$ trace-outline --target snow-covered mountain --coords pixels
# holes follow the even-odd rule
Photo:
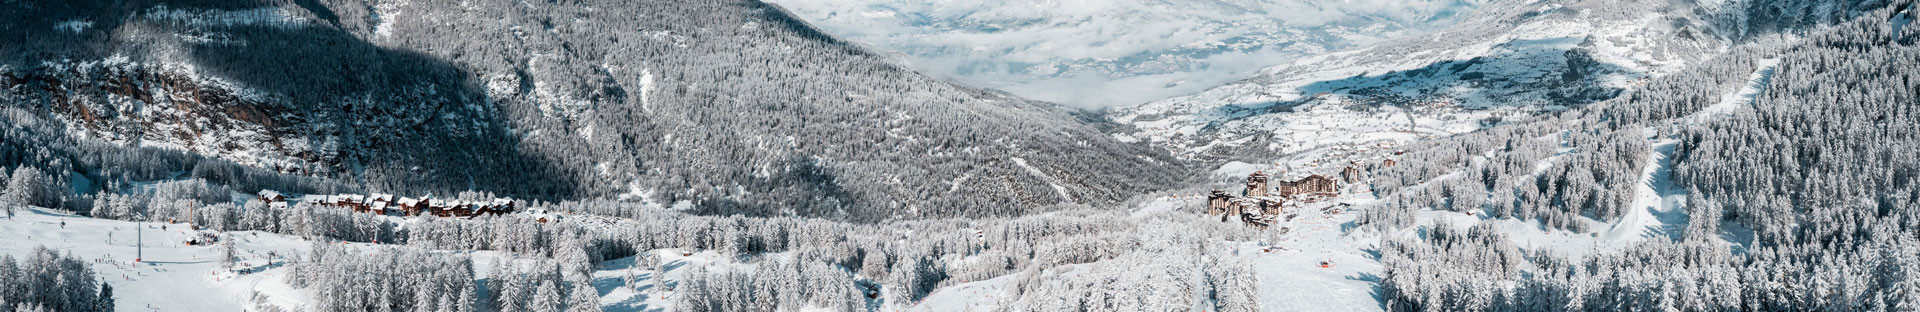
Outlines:
[[[525,198],[556,199],[616,198],[670,205],[683,201],[704,212],[820,216],[865,220],[918,216],[1007,215],[1057,203],[1109,203],[1181,178],[1182,165],[1145,147],[1118,142],[1096,129],[1100,123],[1048,104],[923,77],[872,52],[816,30],[778,7],[755,1],[616,1],[551,3],[535,1],[318,1],[266,2],[238,1],[80,1],[0,3],[0,36],[18,44],[0,45],[0,100],[22,126],[42,126],[78,139],[193,153],[272,170],[330,178],[376,191],[417,194],[478,190]],[[117,171],[49,156],[6,161],[52,167],[72,165],[80,175],[98,178]],[[17,155],[60,155],[45,144],[19,142]],[[126,181],[102,181],[108,188]]]
[[[1612,97],[1653,77],[1673,72],[1724,50],[1733,37],[1713,23],[1719,8],[1680,1],[1510,1],[1483,6],[1481,13],[1449,28],[1429,34],[1399,38],[1364,47],[1305,58],[1264,70],[1259,76],[1197,93],[1115,111],[1110,118],[1135,128],[1115,135],[1119,139],[1153,142],[1188,158],[1233,158],[1238,156],[1297,152],[1333,144],[1442,136],[1476,130],[1505,118],[1566,109]]]
[[[1441,35],[1325,55],[1181,101],[1120,111],[1128,129],[1036,102],[924,78],[786,16],[780,8],[752,1],[442,3],[305,0],[270,3],[201,1],[1,2],[0,51],[0,311],[1291,311],[1920,311],[1920,97],[1920,32],[1916,0],[1509,1]],[[1193,159],[1235,158],[1206,173],[1189,173],[1168,153],[1126,141],[1152,141]],[[446,189],[495,190],[579,201],[505,200],[472,191],[444,197]],[[428,201],[356,198],[382,191],[437,193]],[[1119,204],[1051,205],[1129,196]],[[509,209],[470,210],[478,199]]]
[[[1403,35],[1421,33],[1459,21],[1485,0],[1175,0],[1041,1],[774,0],[781,5],[834,34],[901,54],[918,71],[978,86],[1004,90],[1030,98],[1092,108],[1133,105],[1167,97],[1188,94],[1255,74],[1258,69],[1281,64],[1291,59],[1370,44]]]

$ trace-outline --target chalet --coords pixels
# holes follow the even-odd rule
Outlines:
[[[1382,161],[1382,166],[1385,167],[1391,167],[1395,165],[1396,164],[1395,160],[1391,159],[1387,159]],[[1396,155],[1398,154],[1397,152]]]
[[[258,193],[258,198],[267,203],[284,202],[287,198],[286,196],[279,192],[272,190],[263,190]]]
[[[1210,215],[1218,215],[1225,214],[1231,204],[1233,197],[1225,192],[1219,190],[1215,190],[1208,196],[1207,207],[1207,213]]]
[[[1242,216],[1242,214],[1246,214],[1246,198],[1233,198],[1233,204],[1227,204],[1227,212],[1224,214],[1219,214],[1219,221],[1233,220],[1237,216]]]
[[[345,195],[340,199],[344,205],[352,208],[358,212],[371,212],[371,207],[367,204],[366,195],[352,194],[354,195]]]
[[[1263,172],[1255,172],[1248,177],[1246,184],[1246,191],[1247,197],[1235,197],[1223,191],[1215,190],[1210,193],[1207,200],[1206,214],[1219,216],[1222,222],[1237,218],[1247,225],[1263,229],[1274,223],[1283,210],[1286,199],[1272,196],[1267,187],[1269,177]]]
[[[406,216],[417,216],[422,214],[426,207],[424,204],[430,201],[428,198],[421,198],[417,199],[404,197],[398,199],[394,204],[394,208],[399,209]]]
[[[392,215],[401,212],[397,207],[393,206],[394,196],[389,194],[380,194],[376,193],[367,197],[363,204],[367,206],[371,213],[381,215]]]
[[[453,217],[453,202],[444,200],[430,202],[427,205],[429,213],[430,213],[438,217]]]
[[[448,207],[449,213],[455,217],[464,217],[471,218],[477,216],[476,205],[468,201],[452,201]]]
[[[1328,194],[1337,195],[1337,182],[1330,178],[1315,174],[1293,181],[1283,181],[1279,183],[1279,194],[1282,196],[1290,196],[1308,194]]]
[[[391,215],[392,211],[389,210],[389,202],[371,202],[364,205],[368,207],[368,212],[372,214],[379,215]],[[398,211],[395,208],[394,211]]]
[[[1281,214],[1283,209],[1284,199],[1264,199],[1260,201],[1260,207],[1259,214],[1269,216],[1276,216]]]
[[[1346,183],[1350,184],[1359,182],[1362,178],[1360,169],[1357,168],[1357,163],[1351,164],[1343,169],[1342,176]]]
[[[1240,217],[1243,223],[1260,229],[1264,229],[1274,223],[1282,212],[1283,204],[1282,200],[1268,199],[1253,199],[1242,201],[1240,206],[1242,207]]]
[[[1261,171],[1257,171],[1249,175],[1246,181],[1246,187],[1245,196],[1250,197],[1254,197],[1267,196],[1268,184],[1269,177]]]
[[[515,211],[515,205],[513,200],[508,198],[497,198],[492,201],[489,206],[488,213],[497,215],[502,214],[511,213]]]
[[[503,198],[484,201],[436,200],[429,198],[413,198],[399,197],[389,194],[356,195],[343,194],[308,197],[307,203],[317,206],[332,207],[349,209],[355,212],[381,215],[416,216],[431,214],[438,217],[466,217],[470,218],[489,214],[494,215],[507,214],[515,211],[515,202],[509,198]]]
[[[514,212],[514,202],[510,199],[495,199],[490,201],[436,201],[430,204],[429,208],[434,215],[444,217],[462,217],[471,218],[483,215],[500,215]]]

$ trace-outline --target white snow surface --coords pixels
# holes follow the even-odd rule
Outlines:
[[[197,27],[220,26],[266,26],[284,28],[294,28],[303,27],[312,22],[278,7],[264,7],[241,10],[196,10],[169,8],[163,5],[151,9],[145,13],[145,17],[152,20],[168,22]]]
[[[218,267],[218,248],[210,245],[188,246],[182,243],[195,235],[182,224],[142,223],[82,217],[40,208],[21,209],[13,219],[0,218],[0,249],[0,253],[22,258],[39,245],[90,262],[98,277],[114,287],[117,311],[220,311],[253,310],[252,299],[257,291],[270,305],[293,310],[315,302],[312,291],[291,287],[288,276],[293,268],[284,262],[292,255],[306,256],[313,243],[298,237],[251,231],[226,232],[235,241],[243,273],[223,272]],[[626,270],[636,263],[633,257],[605,261],[593,274],[592,285],[599,293],[604,311],[670,311],[674,292],[651,288],[653,278],[665,276],[670,284],[697,266],[713,272],[753,269],[753,265],[707,251],[684,255],[678,250],[664,249],[649,251],[661,260],[668,272],[655,272],[649,267],[635,268],[637,290],[623,287]],[[494,251],[471,251],[476,277],[484,281],[494,262],[511,259],[531,265],[532,259]],[[618,219],[576,216],[563,219],[585,225],[622,226]],[[140,261],[136,263],[136,236],[145,243]],[[381,248],[380,244],[340,243],[358,248]],[[144,229],[136,235],[136,227]]]
[[[1907,9],[1894,17],[1890,22],[1891,29],[1890,33],[1893,34],[1895,40],[1900,40],[1904,39],[1902,31],[1912,22],[1913,18],[1912,9]]]
[[[1749,77],[1746,84],[1739,86],[1735,91],[1725,94],[1720,101],[1701,110],[1690,117],[1690,121],[1696,122],[1721,116],[1743,109],[1750,108],[1753,102],[1770,82],[1772,75],[1780,60],[1776,59],[1765,59],[1757,62],[1757,68]]]
[[[1291,220],[1275,225],[1275,229],[1286,227],[1288,233],[1271,242],[1233,242],[1233,254],[1249,262],[1254,268],[1260,287],[1260,311],[1380,311],[1384,309],[1374,296],[1382,266],[1367,250],[1377,247],[1379,237],[1368,233],[1351,234],[1345,229],[1357,214],[1349,211],[1330,213],[1324,209],[1371,202],[1376,199],[1367,194],[1348,194],[1334,200],[1304,205],[1287,211],[1298,215]],[[936,290],[919,303],[909,307],[904,311],[991,311],[1001,308],[1005,287],[1013,274],[979,281],[968,281]],[[1204,196],[1162,197],[1142,203],[1134,212],[1135,218],[1204,204]],[[1331,264],[1325,268],[1319,267],[1322,260]],[[1070,272],[1080,270],[1061,269]]]
[[[241,309],[257,291],[276,304],[291,307],[311,302],[310,294],[290,287],[285,280],[290,270],[283,262],[266,256],[270,251],[279,255],[304,254],[311,245],[297,238],[257,232],[231,232],[233,239],[237,239],[236,248],[242,259],[240,266],[258,272],[238,275],[219,271],[218,250],[212,246],[187,246],[182,243],[194,235],[183,226],[158,223],[140,223],[86,218],[35,208],[21,213],[12,219],[0,219],[0,253],[21,257],[40,245],[92,263],[98,277],[114,286],[117,311],[228,311]],[[145,243],[143,259],[136,264],[136,237],[142,238]],[[136,226],[145,228],[136,235]]]
[[[1651,150],[1647,154],[1647,165],[1633,190],[1636,195],[1633,203],[1624,215],[1601,234],[1602,239],[1616,243],[1629,245],[1651,238],[1679,238],[1680,233],[1686,226],[1687,216],[1684,206],[1686,193],[1674,185],[1672,178],[1671,156],[1678,141],[1671,139],[1661,139],[1653,142]],[[1653,135],[1652,129],[1647,129],[1650,140]]]
[[[1580,81],[1591,81],[1593,88],[1628,89],[1643,83],[1650,77],[1672,73],[1723,50],[1724,42],[1678,35],[1687,29],[1665,21],[1669,13],[1650,9],[1610,10],[1605,16],[1588,9],[1547,3],[1514,3],[1512,8],[1485,7],[1485,14],[1431,34],[1406,37],[1352,49],[1306,57],[1263,70],[1260,76],[1195,93],[1117,110],[1108,118],[1136,129],[1116,136],[1150,142],[1179,156],[1196,157],[1219,147],[1239,147],[1242,143],[1264,139],[1270,153],[1283,154],[1304,150],[1331,140],[1371,136],[1393,136],[1393,132],[1439,136],[1478,130],[1493,117],[1510,118],[1566,109],[1552,101],[1563,82],[1562,71],[1569,62],[1568,51],[1584,51],[1599,68]],[[1587,0],[1576,5],[1592,7],[1609,4]]]
[[[1026,170],[1032,174],[1047,181],[1052,188],[1064,199],[1070,201],[1074,199],[1064,186],[1059,184],[1057,179],[1041,170],[1028,164],[1025,159],[1018,157],[1012,157],[1011,160],[1018,166]]]

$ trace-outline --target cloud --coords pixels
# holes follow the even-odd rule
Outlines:
[[[1258,69],[1284,63],[1300,56],[1340,49],[1445,25],[1482,0],[936,0],[772,0],[838,36],[903,54],[915,70],[964,83],[1005,90],[1019,95],[1086,108],[1133,105],[1157,99],[1189,93],[1249,76]]]

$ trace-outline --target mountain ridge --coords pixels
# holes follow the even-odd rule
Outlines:
[[[791,17],[781,7],[756,1],[534,4],[403,1],[376,5],[347,1],[149,1],[110,5],[85,1],[54,6],[15,4],[23,22],[6,35],[44,42],[7,51],[8,102],[72,123],[76,135],[138,146],[177,148],[280,171],[337,178],[377,191],[424,194],[477,190],[536,199],[625,198],[669,207],[684,202],[704,213],[815,216],[861,220],[913,217],[1008,215],[1056,204],[1113,202],[1179,179],[1183,164],[1139,146],[1115,142],[1064,108],[925,78]],[[34,28],[54,29],[90,20],[74,31],[49,34]]]

